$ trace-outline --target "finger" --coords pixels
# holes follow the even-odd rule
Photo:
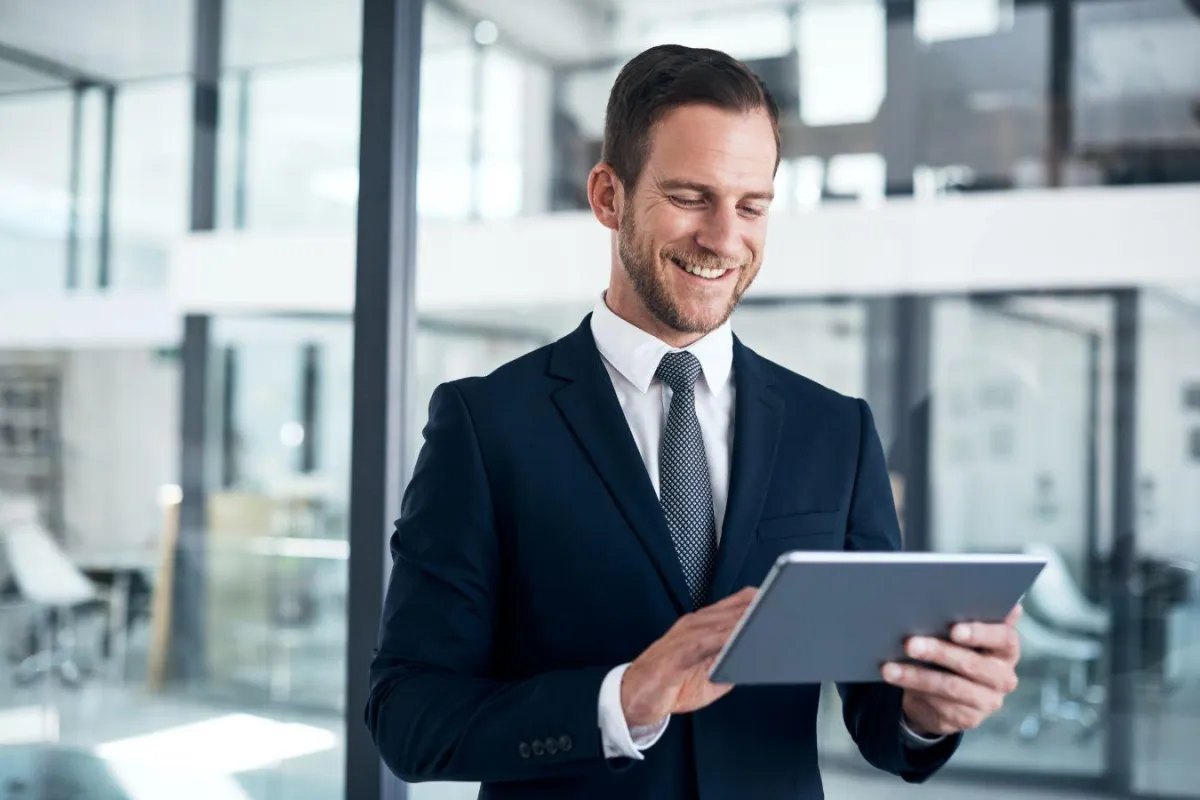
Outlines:
[[[681,620],[684,629],[696,629],[717,626],[725,626],[732,627],[746,614],[746,608],[740,604],[718,608],[714,606],[689,614]]]
[[[734,624],[743,617],[752,601],[745,601],[731,604],[709,606],[685,616],[682,621],[689,627],[700,627],[715,624]]]
[[[883,677],[888,683],[910,691],[914,691],[954,703],[990,713],[998,709],[1002,701],[1002,696],[997,692],[953,674],[915,666],[890,663],[883,668]]]
[[[721,609],[735,607],[744,607],[750,604],[756,596],[758,591],[756,587],[747,587],[727,597],[702,609],[697,613],[701,613],[715,609]]]
[[[1016,675],[1011,665],[1004,661],[966,648],[929,637],[914,637],[907,642],[906,651],[909,656],[924,662],[940,665],[973,682],[1007,694],[1016,688]]]
[[[1018,620],[1023,616],[1023,607],[1019,604],[1014,607],[1005,620],[1005,624],[1010,625],[1015,625]]]
[[[1014,662],[1019,651],[1019,639],[1014,627],[1006,623],[959,623],[952,628],[951,637],[955,643],[976,649],[989,651],[994,655]]]

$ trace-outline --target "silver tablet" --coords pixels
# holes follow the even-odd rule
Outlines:
[[[988,555],[887,552],[823,552],[800,551],[783,554],[774,565],[751,606],[742,617],[710,671],[710,679],[723,684],[784,684],[881,681],[881,667],[886,661],[912,661],[902,652],[905,639],[916,634],[947,638],[952,624],[962,621],[1001,622],[1030,587],[1045,565],[1045,559],[1027,555]]]

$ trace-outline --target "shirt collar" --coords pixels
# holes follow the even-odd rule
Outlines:
[[[717,394],[724,388],[732,369],[733,339],[729,320],[687,348],[674,348],[615,314],[607,305],[602,294],[594,309],[591,322],[592,332],[599,352],[618,372],[643,393],[649,390],[662,357],[669,352],[687,350],[699,360],[704,378],[711,393]]]

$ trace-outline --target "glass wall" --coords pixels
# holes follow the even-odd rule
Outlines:
[[[1101,413],[1112,397],[1112,369],[1102,361],[1111,354],[1113,307],[1106,298],[1013,298],[998,302],[939,301],[933,309],[929,442],[932,546],[941,552],[1027,552],[1047,557],[1050,565],[1025,599],[1026,616],[1019,627],[1022,638],[1021,686],[1002,711],[967,742],[956,762],[984,768],[1090,775],[1103,774],[1109,621],[1107,592],[1096,593],[1091,581],[1097,564],[1111,558],[1111,543],[1097,503],[1113,489],[1103,481],[1099,460],[1112,442],[1110,417]]]
[[[329,798],[343,795],[352,324],[344,314],[334,319],[300,315],[294,319],[221,316],[209,319],[200,364],[206,384],[184,402],[184,354],[178,332],[149,334],[136,324],[121,346],[91,344],[76,338],[36,349],[0,346],[0,726],[0,794],[34,798],[87,796],[115,800]],[[66,25],[40,4],[12,3],[0,14],[0,292],[6,302],[35,289],[51,299],[69,286],[89,295],[101,287],[101,239],[108,238],[107,283],[111,289],[164,292],[173,248],[188,232],[192,201],[194,96],[189,72],[195,8],[190,3],[119,8],[110,3],[87,4]],[[225,72],[219,104],[218,218],[222,227],[278,232],[321,230],[352,236],[356,203],[360,77],[357,63],[361,3],[332,0],[291,8],[226,1]],[[94,88],[71,90],[60,80],[27,81],[5,61],[10,46],[95,80]],[[201,448],[182,446],[183,409],[199,396],[206,440]],[[180,463],[185,457],[206,472],[196,494],[183,498]],[[200,494],[202,519],[180,517],[181,502]],[[106,119],[106,91],[112,91],[112,118]]]
[[[71,209],[71,157],[73,94],[68,88],[46,88],[35,91],[0,95],[0,171],[0,291],[56,290],[66,285],[67,246]]]
[[[1140,791],[1179,796],[1195,794],[1200,775],[1186,743],[1200,726],[1200,492],[1200,389],[1200,293],[1195,286],[1172,286],[1153,289],[1142,298],[1137,405],[1138,444],[1136,478],[1138,535],[1137,592],[1140,651],[1134,661],[1141,705],[1137,719],[1135,787]]]

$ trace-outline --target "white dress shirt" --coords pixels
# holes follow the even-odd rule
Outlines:
[[[659,490],[659,459],[661,438],[674,392],[654,376],[665,353],[679,351],[616,315],[601,296],[593,311],[590,328],[656,494]],[[727,502],[732,449],[735,391],[732,378],[733,334],[728,321],[685,349],[699,360],[703,374],[695,389],[695,410],[699,420],[710,473],[717,538],[719,545]],[[669,717],[658,725],[630,728],[625,718],[620,695],[622,679],[628,663],[612,669],[603,681],[599,698],[599,723],[606,758],[624,757],[643,760],[642,752],[655,744],[666,729]],[[901,729],[913,746],[929,746],[941,738],[927,739],[912,732],[902,720]]]

